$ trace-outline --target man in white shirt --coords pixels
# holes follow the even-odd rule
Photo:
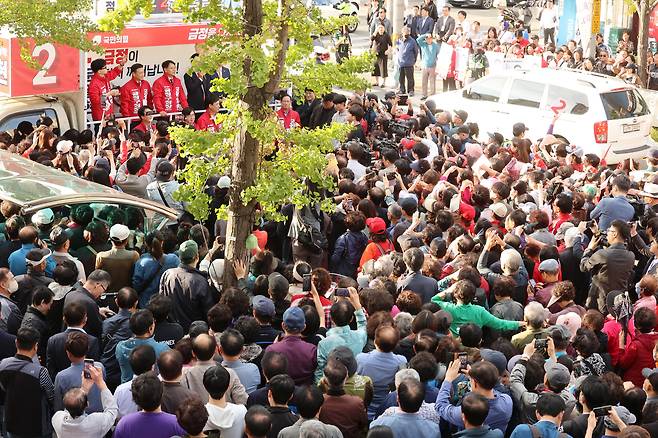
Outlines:
[[[347,123],[347,117],[348,113],[347,106],[347,99],[345,95],[341,94],[336,94],[333,101],[334,103],[334,107],[336,111],[332,117],[331,122],[334,123]]]
[[[549,39],[554,46],[555,44],[555,31],[557,20],[556,14],[552,0],[548,0],[545,7],[540,14],[540,26],[544,32],[544,46],[547,46]]]
[[[230,384],[231,377],[228,371],[222,365],[217,365],[206,370],[203,377],[203,385],[209,395],[209,400],[206,406],[208,413],[208,419],[204,431],[208,432],[213,431],[219,431],[223,438],[242,438],[245,425],[245,417],[247,410],[245,406],[226,402],[225,396]]]
[[[55,413],[52,418],[52,423],[56,436],[71,438],[101,437],[108,433],[117,418],[118,410],[117,404],[112,394],[103,379],[102,371],[94,366],[84,366],[89,378],[83,375],[81,388],[73,388],[66,392],[63,399],[64,409]],[[90,414],[85,413],[88,404],[87,395],[94,385],[100,390],[103,412],[97,412]]]
[[[354,180],[357,181],[365,176],[367,169],[366,167],[362,165],[359,161],[363,156],[364,152],[362,146],[356,142],[349,142],[347,148],[347,155],[348,161],[347,168],[351,170],[354,174]]]
[[[119,385],[115,391],[114,395],[118,405],[118,419],[132,413],[138,412],[139,408],[133,399],[131,389],[133,379],[137,376],[152,370],[156,362],[156,355],[154,349],[148,345],[140,345],[132,350],[130,354],[129,361],[131,367],[133,371],[133,378],[130,380]]]

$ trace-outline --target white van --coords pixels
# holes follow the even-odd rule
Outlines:
[[[481,138],[485,137],[487,132],[499,132],[507,138],[512,138],[512,125],[522,121],[528,129],[526,137],[535,140],[545,135],[553,117],[552,106],[559,106],[561,100],[565,101],[566,105],[552,132],[565,137],[570,143],[583,148],[585,153],[593,153],[602,158],[605,154],[607,163],[616,163],[624,159],[645,157],[650,149],[658,146],[650,137],[652,114],[658,109],[649,107],[637,89],[621,80],[608,76],[573,70],[536,69],[532,70],[513,70],[508,72],[491,74],[474,82],[464,89],[438,94],[428,98],[436,107],[447,111],[464,110],[469,113],[467,122],[478,123]]]

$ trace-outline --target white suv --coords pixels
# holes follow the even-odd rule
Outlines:
[[[541,137],[546,133],[554,114],[551,107],[560,105],[561,98],[567,103],[552,132],[566,138],[570,143],[583,148],[585,153],[594,153],[601,157],[606,154],[607,163],[616,163],[627,158],[644,158],[651,148],[658,146],[650,137],[652,118],[651,112],[657,109],[649,107],[636,88],[618,79],[603,75],[573,70],[538,69],[534,70],[520,70],[491,74],[472,83],[464,89],[434,95],[427,99],[434,102],[437,108],[449,111],[464,110],[468,113],[468,122],[478,123],[481,139],[488,132],[499,132],[508,139],[512,137],[512,125],[522,121],[528,129],[527,137],[533,140]]]

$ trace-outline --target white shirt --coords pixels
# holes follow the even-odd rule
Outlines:
[[[57,437],[64,438],[72,438],[103,437],[112,427],[117,417],[117,404],[109,389],[105,388],[101,393],[101,400],[104,411],[90,414],[84,414],[76,418],[72,418],[68,411],[64,410],[56,412],[52,418],[52,424]]]
[[[121,384],[117,387],[115,391],[114,396],[118,405],[118,418],[121,418],[129,414],[138,412],[139,408],[134,401],[132,396],[131,387],[133,378],[130,380]]]
[[[246,406],[229,403],[223,408],[208,403],[205,408],[208,412],[208,419],[203,431],[220,430],[222,438],[242,438],[245,424],[244,418],[247,411]]]
[[[541,12],[540,27],[544,29],[550,29],[556,27],[556,17],[555,8],[550,9],[544,8]]]
[[[349,160],[348,161],[347,168],[353,171],[355,179],[355,181],[360,179],[366,174],[367,168],[360,163],[356,160],[351,159]]]

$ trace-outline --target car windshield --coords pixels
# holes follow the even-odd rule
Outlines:
[[[635,89],[627,89],[600,94],[601,96],[608,120],[615,120],[643,116],[649,114],[648,106],[640,94]]]

